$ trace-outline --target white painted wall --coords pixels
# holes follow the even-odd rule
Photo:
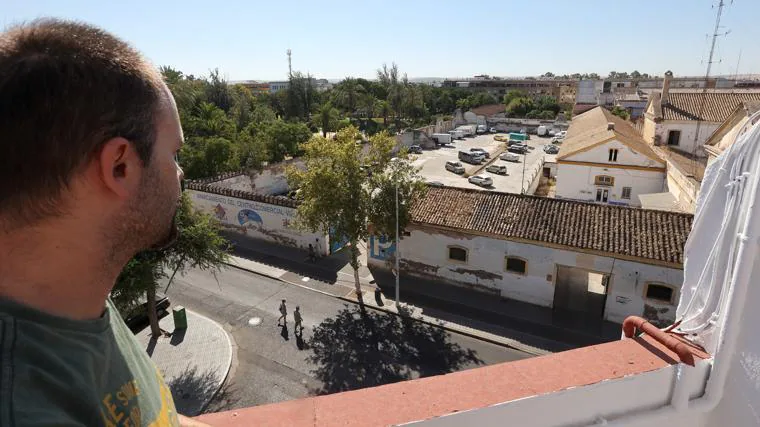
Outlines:
[[[615,204],[624,204],[634,206],[641,206],[637,195],[664,192],[666,172],[614,168],[569,164],[559,162],[557,166],[557,174],[556,197],[586,201],[595,201],[597,188],[605,188],[609,190],[609,202]],[[595,186],[595,176],[606,175],[614,177],[614,186]],[[631,199],[622,199],[622,187],[631,187]]]
[[[681,134],[678,146],[670,146],[673,148],[688,153],[694,152],[695,142],[694,138],[697,130],[697,122],[693,121],[664,121],[656,125],[655,135],[659,135],[660,141],[660,145],[667,145],[669,131],[674,130],[680,130]],[[702,147],[707,140],[720,125],[720,123],[706,122],[702,122],[699,131],[699,136],[696,142],[697,149],[696,154],[703,157],[707,155]]]
[[[578,267],[611,275],[605,312],[605,319],[620,323],[629,315],[643,315],[646,303],[666,312],[659,313],[662,319],[674,319],[676,305],[658,305],[644,299],[645,283],[650,282],[665,283],[679,289],[683,280],[683,270],[552,248],[544,246],[438,230],[419,226],[411,226],[407,229],[411,234],[403,239],[401,254],[407,273],[444,280],[449,283],[474,286],[486,291],[498,292],[504,297],[548,307],[553,305],[556,275],[556,265]],[[527,273],[523,275],[505,271],[505,259],[506,255],[519,257],[528,260]],[[468,249],[468,260],[466,264],[448,259],[448,246],[459,246]],[[369,258],[369,264],[384,268],[388,267],[386,260]]]
[[[310,244],[316,245],[317,239],[322,242],[317,249],[320,254],[329,255],[328,237],[319,233],[313,233],[303,232],[294,227],[293,223],[296,217],[296,209],[287,207],[252,201],[238,198],[192,190],[186,190],[195,208],[208,214],[218,219],[222,227],[251,237],[274,242],[281,244],[305,249]]]
[[[620,141],[612,140],[588,150],[576,153],[562,160],[600,163],[648,167],[656,167],[665,168],[664,162],[659,162],[643,154],[636,151]],[[609,161],[609,149],[618,149],[617,161],[613,162]]]

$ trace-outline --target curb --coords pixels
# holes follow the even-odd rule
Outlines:
[[[452,326],[454,323],[438,319],[440,324],[430,320],[412,315],[408,316],[415,320],[428,325],[439,327],[450,332],[453,332],[497,345],[510,348],[536,356],[551,354],[553,352],[519,343],[518,341],[502,337],[499,339],[486,336],[482,336],[459,327]],[[303,288],[315,292],[354,304],[359,304],[357,300],[343,296],[338,296],[297,283],[293,282],[274,276],[229,263],[224,263],[228,266],[249,272]],[[364,303],[366,306],[373,309],[401,317],[408,317],[397,312],[381,307]],[[526,336],[531,334],[524,333]]]
[[[196,416],[202,415],[208,406],[214,399],[230,377],[230,373],[233,361],[236,359],[236,352],[237,344],[233,344],[234,338],[226,331],[222,325],[210,318],[192,310],[186,309],[187,311],[191,312],[195,315],[206,319],[222,331],[227,339],[228,346],[230,347],[230,357],[222,380],[219,385],[206,402],[200,408]]]

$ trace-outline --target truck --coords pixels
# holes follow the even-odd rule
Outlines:
[[[524,141],[528,140],[528,135],[523,133],[517,133],[513,132],[509,134],[509,137],[510,141]]]
[[[476,131],[479,134],[487,133],[488,131],[488,129],[486,125],[478,125]]]
[[[431,139],[438,145],[443,145],[450,144],[452,141],[452,135],[448,133],[435,133],[431,135]]]
[[[476,135],[476,131],[477,129],[475,125],[463,125],[458,127],[454,130],[461,130],[464,134],[466,136],[474,136]]]
[[[462,130],[452,130],[448,132],[450,135],[452,139],[464,139],[465,134],[464,133]]]

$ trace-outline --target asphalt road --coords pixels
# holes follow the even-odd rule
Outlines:
[[[334,297],[234,268],[227,268],[215,274],[192,269],[185,277],[176,276],[167,293],[174,305],[181,305],[218,321],[232,336],[237,346],[237,356],[227,384],[206,411],[214,412],[373,386],[402,380],[447,373],[485,365],[527,358],[529,354],[447,331],[439,328],[371,309],[362,314],[357,305],[348,303]],[[297,304],[301,307],[304,329],[301,336],[294,334],[292,312]],[[281,299],[287,299],[288,319],[287,328],[277,327],[278,309]]]

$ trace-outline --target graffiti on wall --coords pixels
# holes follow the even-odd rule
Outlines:
[[[378,260],[388,260],[392,259],[395,252],[395,243],[383,236],[379,236],[371,235],[369,238],[369,257]]]
[[[220,223],[223,228],[231,229],[239,232],[246,233],[251,230],[266,234],[270,234],[275,230],[279,233],[296,236],[301,234],[292,226],[296,214],[295,209],[208,193],[198,192],[192,192],[192,197],[196,205],[213,215]]]

